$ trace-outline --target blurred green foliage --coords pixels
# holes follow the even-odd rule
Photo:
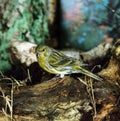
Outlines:
[[[46,13],[47,7],[47,0],[39,0],[35,1],[29,0],[13,0],[9,1],[5,1],[0,3],[1,8],[0,9],[0,17],[1,15],[0,22],[0,71],[4,72],[9,69],[11,68],[9,53],[8,49],[10,46],[11,41],[17,40],[22,41],[27,41],[32,42],[38,44],[44,44],[46,39],[50,36],[49,35],[48,25]]]

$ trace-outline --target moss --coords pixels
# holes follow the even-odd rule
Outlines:
[[[1,17],[0,22],[0,60],[0,70],[5,71],[9,69],[10,69],[11,65],[9,61],[10,60],[9,56],[9,52],[7,50],[10,46],[11,41],[17,40],[22,41],[28,41],[39,44],[44,44],[47,37],[48,39],[49,35],[48,24],[47,20],[46,11],[47,0],[37,0],[39,1],[25,0],[22,1],[18,0],[12,0],[10,1],[4,2],[0,5],[2,6],[1,9],[2,9],[0,13]],[[29,33],[29,37],[28,35],[27,33]]]

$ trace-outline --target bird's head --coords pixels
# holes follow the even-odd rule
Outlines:
[[[47,55],[49,52],[50,48],[47,46],[38,46],[36,49],[36,54],[37,58],[42,57],[48,56]]]

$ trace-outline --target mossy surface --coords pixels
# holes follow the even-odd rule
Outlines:
[[[36,1],[28,0],[13,0],[9,1],[7,0],[3,2],[0,2],[0,17],[1,15],[0,22],[0,71],[4,72],[5,71],[9,69],[10,69],[11,65],[9,59],[10,61],[9,55],[9,51],[6,50],[10,47],[11,40],[12,41],[16,40],[19,41],[27,41],[38,44],[45,44],[45,41],[49,36],[48,24],[47,19],[46,13],[47,9],[47,0],[40,0]]]

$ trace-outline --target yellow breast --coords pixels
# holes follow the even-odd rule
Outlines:
[[[38,55],[38,61],[39,65],[43,68],[45,67],[46,60],[44,55],[40,55],[39,57]]]

